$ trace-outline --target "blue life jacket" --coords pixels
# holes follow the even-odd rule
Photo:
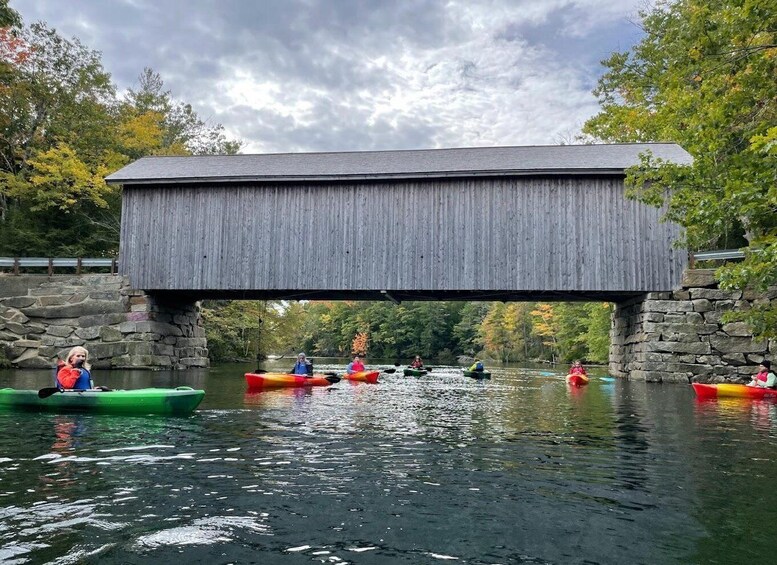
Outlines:
[[[84,368],[80,368],[81,376],[77,380],[73,388],[76,390],[86,390],[92,388],[91,383],[91,375],[88,370]]]

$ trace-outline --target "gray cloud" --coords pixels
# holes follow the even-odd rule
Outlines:
[[[229,135],[246,141],[245,152],[381,149],[553,143],[576,128],[597,109],[590,91],[602,71],[597,62],[614,50],[628,49],[640,36],[629,20],[640,0],[617,3],[606,0],[407,0],[388,3],[381,0],[266,0],[258,3],[235,0],[84,0],[78,1],[16,0],[11,3],[28,23],[43,19],[65,36],[77,36],[84,44],[103,53],[103,63],[121,91],[134,86],[144,66],[159,72],[176,99],[189,102],[202,117],[224,125]]]

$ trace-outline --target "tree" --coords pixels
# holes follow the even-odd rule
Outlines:
[[[139,88],[135,90],[129,89],[124,109],[125,121],[131,128],[139,128],[151,136],[146,145],[147,154],[164,155],[201,155],[236,154],[242,146],[241,142],[227,139],[222,124],[209,125],[201,120],[190,104],[173,100],[170,90],[164,90],[164,83],[160,75],[149,68],[145,68],[139,77]]]
[[[116,254],[118,241],[117,233],[103,230],[90,220],[118,200],[118,190],[104,185],[103,176],[108,171],[104,165],[105,149],[111,145],[113,88],[109,74],[102,69],[99,54],[86,48],[76,40],[67,41],[43,24],[33,24],[30,28],[0,35],[5,66],[0,74],[0,228],[0,253],[19,255],[52,255],[65,249],[78,250],[93,249],[95,255],[106,252]]]
[[[551,359],[554,363],[558,356],[558,342],[557,338],[561,329],[559,321],[559,317],[554,306],[547,303],[537,303],[535,309],[531,311],[533,331],[537,335],[543,337],[543,344],[550,349]]]
[[[777,84],[777,5],[771,0],[659,0],[652,9],[641,14],[645,38],[628,53],[616,53],[602,63],[608,68],[595,89],[602,111],[585,124],[584,132],[604,141],[676,141],[695,158],[691,165],[674,165],[644,156],[641,165],[630,170],[626,180],[633,196],[656,206],[666,205],[666,219],[686,227],[680,244],[692,250],[736,246],[745,248],[746,260],[719,268],[717,274],[722,288],[766,287],[777,283]],[[739,315],[752,325],[755,334],[767,338],[777,336],[777,309],[766,304]]]
[[[357,354],[362,356],[366,356],[368,349],[369,336],[367,332],[358,332],[352,341],[351,350],[352,354]]]

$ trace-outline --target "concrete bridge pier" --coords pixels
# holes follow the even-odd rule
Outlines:
[[[0,347],[13,366],[23,368],[47,368],[52,366],[57,356],[62,356],[73,346],[80,345],[88,348],[93,368],[183,369],[208,366],[207,345],[198,302],[172,299],[167,295],[152,295],[140,290],[132,289],[126,276],[96,274],[75,276],[59,275],[0,275]]]
[[[777,300],[777,288],[772,288],[764,293],[749,291],[726,291],[718,289],[712,269],[688,269],[683,274],[681,288],[672,292],[648,293],[628,301],[618,303],[612,317],[609,369],[611,375],[635,380],[653,382],[745,382],[756,372],[756,365],[764,359],[774,360],[777,356],[777,342],[770,340],[756,341],[746,325],[740,322],[723,323],[723,313],[732,310],[746,310],[756,304]]]

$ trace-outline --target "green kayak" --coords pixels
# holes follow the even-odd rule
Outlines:
[[[484,371],[472,371],[464,370],[463,372],[464,376],[477,379],[491,379],[491,373]]]
[[[158,388],[151,388],[128,390],[114,390],[54,391],[57,389],[27,390],[20,390],[8,388],[0,389],[0,409],[57,412],[80,412],[134,415],[156,414],[173,415],[188,415],[202,402],[205,392],[182,386],[174,389]]]
[[[418,369],[406,368],[403,370],[404,376],[423,376],[427,374],[427,370]]]

